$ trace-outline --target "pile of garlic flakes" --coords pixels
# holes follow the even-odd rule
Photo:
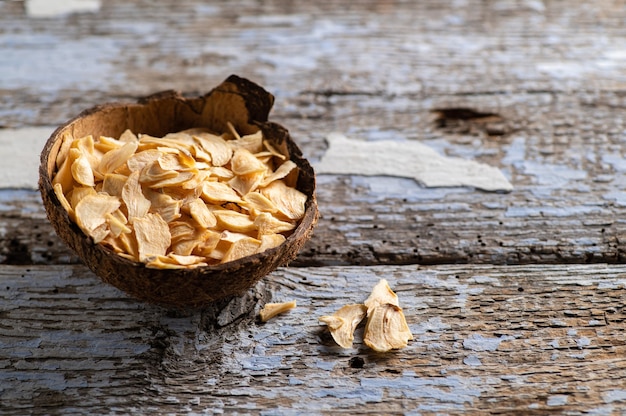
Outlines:
[[[387,279],[381,279],[375,286],[366,301],[362,304],[353,304],[345,305],[332,315],[322,316],[318,319],[327,325],[334,340],[343,348],[351,348],[354,340],[354,331],[362,320],[367,317],[364,333],[364,343],[375,351],[380,352],[386,352],[391,350],[404,348],[413,337],[407,323],[402,309],[399,305],[398,297],[389,286]]]
[[[240,137],[230,124],[230,132],[219,135],[200,128],[171,133],[161,138],[126,131],[118,138],[85,136],[80,138],[65,137],[56,160],[57,171],[53,179],[54,190],[60,202],[80,228],[96,242],[108,247],[121,256],[153,268],[192,268],[236,260],[280,245],[304,216],[306,196],[295,188],[298,170],[295,164],[263,138],[262,131]]]

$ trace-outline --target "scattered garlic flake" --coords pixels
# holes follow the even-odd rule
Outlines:
[[[373,289],[367,300],[362,304],[356,304],[346,305],[341,308],[333,315],[320,317],[319,320],[327,325],[334,339],[338,345],[344,348],[351,348],[354,340],[354,331],[365,316],[367,316],[367,321],[364,332],[364,343],[369,347],[378,352],[385,352],[406,347],[413,337],[399,303],[397,295],[390,288],[386,279],[381,279]]]
[[[386,304],[391,304],[399,307],[399,302],[397,296],[390,287],[386,279],[381,279],[373,289],[369,297],[363,304],[368,308],[368,312],[378,306]]]
[[[267,303],[261,310],[259,314],[262,322],[266,322],[274,317],[279,314],[283,313],[296,307],[296,300],[287,302],[279,303]]]
[[[400,349],[406,347],[408,343],[413,337],[407,324],[401,307],[390,304],[386,304],[375,307],[369,314],[364,334],[364,341],[367,346],[378,352],[386,352],[393,349]]]
[[[328,327],[333,338],[337,344],[343,348],[352,348],[354,337],[354,331],[359,324],[366,315],[367,311],[367,307],[362,304],[351,304],[349,305],[345,305],[332,315],[319,317],[319,321],[325,323]]]
[[[390,350],[404,348],[413,337],[407,323],[401,307],[399,305],[397,296],[391,289],[385,279],[381,279],[374,288],[370,296],[365,303],[367,307],[367,321],[364,333],[364,341],[367,346],[378,352],[386,352]]]

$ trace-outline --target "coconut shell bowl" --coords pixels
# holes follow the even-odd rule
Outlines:
[[[267,119],[275,98],[263,88],[246,79],[233,75],[202,97],[187,98],[175,91],[165,91],[141,99],[136,103],[109,103],[86,110],[54,131],[42,150],[39,172],[39,187],[48,218],[59,236],[99,278],[141,301],[179,309],[200,308],[222,299],[243,294],[269,273],[293,260],[311,235],[319,215],[315,195],[315,175],[313,169],[285,128]],[[67,151],[67,142],[86,136],[120,138],[128,131],[161,139],[172,132],[209,130],[218,134],[230,131],[241,137],[261,133],[270,150],[296,166],[290,176],[293,188],[306,197],[298,221],[292,221],[293,228],[284,234],[279,243],[261,251],[228,261],[200,263],[197,267],[149,267],[144,261],[121,255],[109,246],[95,241],[108,236],[109,230],[97,238],[87,233],[68,209],[69,203],[55,188],[55,178],[60,168],[61,153]],[[126,229],[124,224],[119,224],[120,229]]]

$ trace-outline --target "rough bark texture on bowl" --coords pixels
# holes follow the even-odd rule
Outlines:
[[[185,308],[199,307],[219,299],[242,293],[271,271],[293,259],[309,238],[318,217],[314,171],[284,127],[267,120],[275,97],[259,86],[247,80],[233,75],[204,96],[196,98],[185,98],[175,91],[167,91],[146,97],[135,104],[116,103],[103,105],[87,110],[55,131],[44,146],[41,157],[39,186],[48,217],[57,233],[102,280],[115,286],[137,299],[166,306]],[[161,137],[168,133],[195,127],[206,127],[218,132],[227,131],[227,122],[231,122],[239,133],[246,134],[262,129],[266,139],[290,157],[299,167],[297,188],[308,196],[305,215],[295,230],[280,247],[224,264],[187,270],[172,270],[150,269],[141,264],[124,259],[91,239],[73,222],[58,200],[52,186],[52,180],[56,167],[56,159],[63,137],[69,135],[74,138],[88,135],[118,137],[126,130]]]

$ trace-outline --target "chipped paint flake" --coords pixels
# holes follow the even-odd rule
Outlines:
[[[483,390],[483,380],[476,377],[467,378],[454,376],[430,378],[422,378],[408,372],[401,377],[397,378],[361,378],[361,386],[365,389],[373,389],[376,391],[381,391],[381,389],[390,389],[396,391],[401,391],[403,396],[409,399],[431,399],[450,404],[456,404],[461,405],[466,403],[471,404],[474,400],[480,396]]]
[[[582,349],[591,345],[591,341],[589,338],[585,337],[582,337],[575,340],[576,344],[579,349]]]
[[[553,395],[548,397],[547,401],[547,405],[550,406],[563,406],[567,404],[569,397],[570,396],[564,395]]]
[[[48,18],[62,16],[74,13],[82,13],[87,12],[94,13],[99,11],[101,6],[101,0],[25,0],[25,9],[28,16],[34,18]]]
[[[332,133],[327,137],[329,148],[316,167],[317,173],[358,175],[371,176],[388,176],[410,178],[427,187],[472,187],[487,191],[501,191],[508,192],[512,191],[513,187],[499,169],[477,162],[460,158],[442,156],[431,148],[416,141],[403,141],[383,140],[370,142],[358,140],[352,140],[339,133]]]
[[[464,358],[463,363],[466,365],[476,367],[476,366],[480,366],[483,364],[482,363],[478,356],[474,355],[471,355]]]
[[[612,390],[602,393],[602,397],[605,403],[622,402],[626,402],[626,390]]]
[[[0,155],[4,155],[0,168],[0,187],[4,188],[21,189],[37,189],[38,183],[39,152],[48,138],[55,128],[50,127],[30,127],[32,128],[10,129],[0,129]]]
[[[479,334],[473,334],[466,338],[463,342],[463,348],[474,351],[496,351],[502,341],[513,339],[512,337],[508,336],[502,336],[498,338],[491,338],[485,337]]]
[[[437,316],[417,324],[415,326],[416,329],[412,329],[412,332],[418,334],[424,334],[428,332],[437,333],[441,333],[451,328],[450,324],[442,321],[441,317]]]

